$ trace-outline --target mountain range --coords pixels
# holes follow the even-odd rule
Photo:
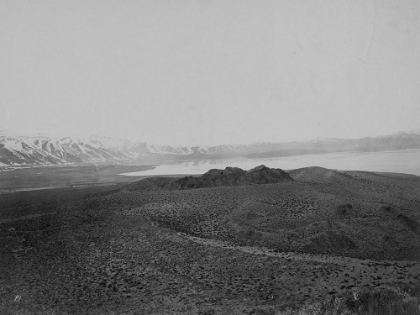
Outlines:
[[[262,142],[244,145],[186,146],[158,145],[145,142],[135,142],[96,136],[82,139],[69,137],[58,138],[49,136],[26,136],[14,135],[0,130],[0,167],[5,167],[65,165],[106,164],[153,164],[172,161],[225,158],[238,157],[258,158],[338,152],[370,152],[415,149],[420,149],[420,130],[405,132],[399,132],[391,135],[356,139],[340,139],[330,138],[307,141],[278,143],[272,142]]]

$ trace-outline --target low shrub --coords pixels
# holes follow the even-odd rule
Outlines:
[[[278,315],[358,315],[420,315],[420,305],[419,301],[420,285],[402,285],[398,287],[383,288],[372,290],[366,290],[349,292],[345,296],[341,297],[332,296],[320,302],[304,306],[297,310],[290,310],[278,313]]]

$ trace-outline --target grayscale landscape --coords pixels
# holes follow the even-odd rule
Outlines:
[[[337,308],[354,314],[366,314],[373,306],[377,314],[417,314],[420,270],[420,177],[397,172],[347,171],[329,169],[317,166],[283,170],[262,165],[249,170],[233,167],[207,170],[203,175],[195,174],[194,168],[200,161],[184,162],[181,170],[194,175],[179,176],[179,162],[168,163],[165,176],[149,175],[161,166],[115,165],[99,165],[21,166],[11,163],[2,169],[0,199],[2,212],[0,217],[2,269],[1,308],[5,314],[81,314],[298,314],[339,314],[330,312]],[[377,157],[398,153],[398,158],[418,152],[414,150],[369,153]],[[218,165],[216,161],[202,160],[203,167]],[[384,167],[392,171],[399,165],[390,163]],[[231,158],[224,163],[239,161]]]
[[[0,0],[0,315],[65,314],[174,315],[420,315],[420,6],[415,0],[379,1],[210,1],[198,0],[178,1],[22,1]]]

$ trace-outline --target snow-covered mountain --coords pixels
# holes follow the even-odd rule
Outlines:
[[[320,139],[311,141],[279,143],[263,142],[246,145],[192,146],[182,146],[160,145],[143,142],[135,142],[95,136],[82,139],[68,137],[58,138],[47,136],[40,136],[32,137],[13,134],[0,130],[0,167],[5,166],[69,165],[92,164],[156,164],[165,161],[177,161],[240,157],[275,157],[313,153],[341,152],[348,151],[365,152],[410,149],[420,149],[420,134],[418,130],[407,132],[400,132],[388,136],[372,137],[357,139]]]
[[[92,136],[88,138],[80,139],[68,137],[59,138],[48,136],[24,136],[2,130],[0,130],[0,166],[21,166],[44,165],[74,165],[98,163],[105,164],[116,164],[151,163],[171,159],[176,159],[184,157],[190,157],[197,154],[207,154],[209,148],[204,146],[200,147],[159,145],[142,142],[131,142],[127,140],[121,140],[105,137]]]
[[[99,140],[81,140],[68,137],[57,139],[50,137],[27,137],[23,136],[13,137],[0,135],[0,163],[8,165],[40,165],[63,164],[105,163],[118,163],[129,162],[137,158],[138,154],[125,150],[110,146],[104,146]]]

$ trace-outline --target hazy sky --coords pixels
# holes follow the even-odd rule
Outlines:
[[[110,1],[100,0],[36,1],[0,0],[0,127],[28,134],[42,133],[83,136],[93,134],[161,143],[186,143],[209,144],[304,140],[325,137],[341,137],[352,138],[392,133],[398,130],[420,129],[420,1],[372,0],[307,0],[303,1],[189,0]]]

